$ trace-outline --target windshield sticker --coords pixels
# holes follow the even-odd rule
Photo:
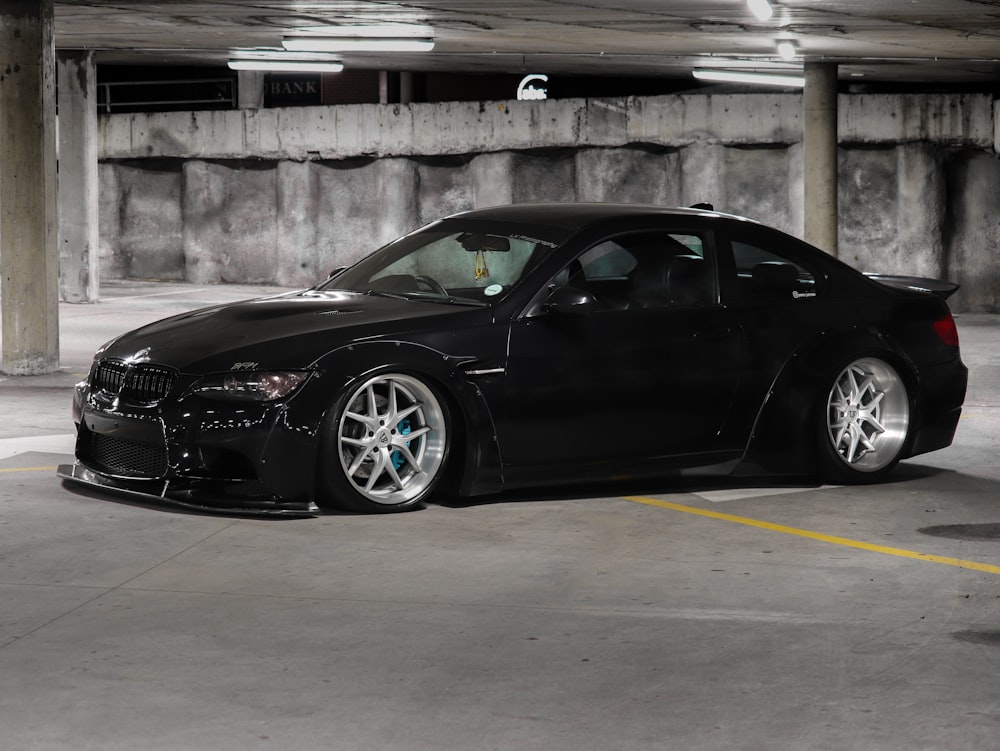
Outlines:
[[[511,239],[515,239],[524,241],[551,248],[557,247],[558,243],[533,238],[518,234],[510,235]]]
[[[494,296],[500,294],[503,288],[502,285],[496,284],[492,284],[484,289],[484,294],[487,296]]]

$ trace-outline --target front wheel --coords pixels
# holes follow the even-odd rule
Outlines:
[[[855,359],[838,371],[825,395],[820,419],[819,454],[822,474],[829,480],[842,483],[860,483],[877,481],[887,474],[903,455],[910,433],[910,403],[905,381],[896,369],[884,360],[873,356]]]
[[[398,373],[382,373],[351,387],[338,399],[327,422],[320,462],[320,479],[328,498],[336,504],[355,511],[371,513],[403,511],[417,506],[433,491],[443,472],[449,444],[448,417],[445,406],[432,387],[417,377]]]

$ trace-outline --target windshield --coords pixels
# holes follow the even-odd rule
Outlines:
[[[553,240],[531,237],[528,232],[519,232],[507,227],[502,231],[484,231],[482,225],[446,222],[435,224],[392,242],[320,286],[324,291],[332,289],[459,302],[489,303],[502,299],[527,272],[557,244]]]

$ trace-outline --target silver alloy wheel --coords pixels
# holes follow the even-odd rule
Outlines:
[[[342,468],[348,481],[361,496],[374,503],[390,506],[407,505],[420,499],[435,480],[444,462],[447,436],[444,411],[433,391],[419,379],[403,374],[380,374],[359,385],[348,399],[337,426],[337,448]]]
[[[902,451],[909,429],[909,400],[904,382],[899,374],[891,365],[877,358],[862,358],[851,363],[838,375],[830,392],[827,404],[827,422],[828,434],[836,453],[842,461],[852,469],[861,472],[875,472],[892,464]]]

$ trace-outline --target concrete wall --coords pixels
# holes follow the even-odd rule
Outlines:
[[[769,94],[732,96],[679,96],[601,100],[373,105],[243,111],[115,115],[101,119],[101,252],[104,277],[310,285],[336,266],[353,261],[396,236],[443,215],[474,207],[540,200],[604,200],[682,205],[708,200],[722,210],[750,216],[799,235],[803,227],[800,95]],[[863,270],[947,277],[964,285],[954,302],[957,310],[998,312],[1000,279],[993,269],[1000,181],[993,100],[980,95],[840,96],[840,256]]]

